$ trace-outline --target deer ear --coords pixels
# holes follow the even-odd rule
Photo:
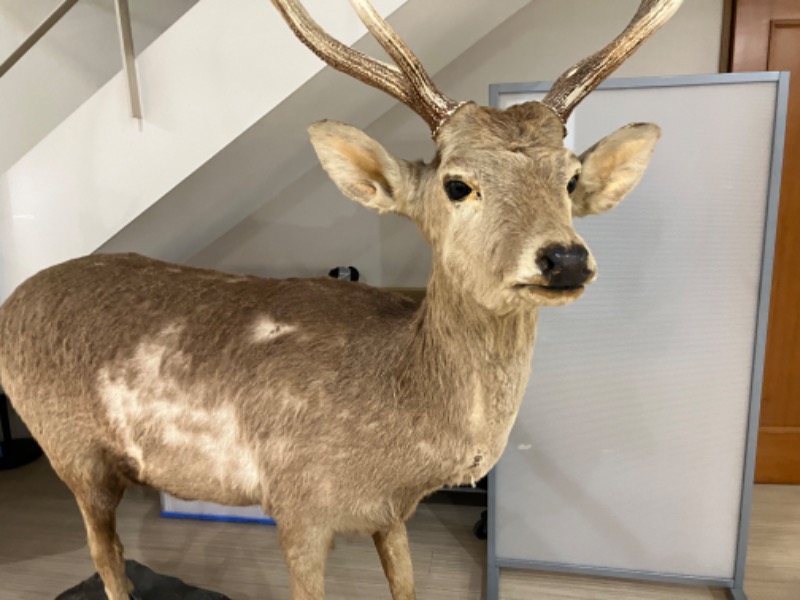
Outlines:
[[[390,154],[377,142],[357,128],[342,123],[331,121],[321,121],[309,126],[310,139],[324,169],[344,195],[382,213],[389,211],[403,212],[400,203],[400,192],[403,186],[403,171],[402,164]]]
[[[623,127],[604,138],[580,156],[582,166],[577,186],[571,195],[573,216],[578,217],[605,212],[616,206],[636,185],[643,175],[660,134],[660,128],[654,124],[638,123]]]

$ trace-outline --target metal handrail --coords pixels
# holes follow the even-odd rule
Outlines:
[[[120,38],[120,44],[122,55],[123,68],[126,74],[130,97],[131,112],[133,117],[141,119],[142,115],[141,101],[136,66],[129,7],[128,0],[115,0],[117,22]],[[0,78],[4,75],[76,4],[79,0],[63,0],[22,43],[11,55],[0,64]]]
[[[78,0],[64,0],[23,42],[0,66],[0,78],[34,46],[76,3]]]
[[[132,116],[138,119],[142,119],[142,111],[138,77],[136,67],[130,15],[128,0],[115,0],[118,29],[120,36],[120,46],[122,54],[122,61],[128,84]]]

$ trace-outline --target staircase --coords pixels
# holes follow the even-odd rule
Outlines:
[[[197,252],[299,178],[316,164],[305,134],[306,125],[320,118],[334,118],[364,128],[396,104],[391,98],[330,69],[296,39],[268,0],[201,0],[138,56],[144,119],[130,119],[126,83],[120,72],[0,177],[0,302],[25,278],[46,266],[105,247],[135,250],[166,259],[182,260]],[[433,75],[531,0],[372,0],[376,8],[398,30]],[[363,51],[382,57],[345,0],[306,0],[309,11],[334,37]]]

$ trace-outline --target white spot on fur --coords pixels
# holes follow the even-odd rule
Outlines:
[[[470,415],[470,426],[475,431],[482,431],[485,427],[486,422],[485,409],[485,398],[480,394],[476,394]]]
[[[518,447],[519,450],[523,451],[527,451],[532,449],[534,445],[530,444],[519,444]]]
[[[419,441],[417,446],[425,455],[430,456],[434,456],[435,452],[434,446],[428,442],[424,441]]]
[[[318,484],[318,492],[324,500],[325,504],[331,503],[334,499],[334,487],[332,482],[328,478],[323,476],[320,480]]]
[[[268,317],[261,317],[256,323],[252,332],[252,339],[254,343],[261,343],[269,341],[292,332],[297,329],[293,326],[277,323],[272,320]]]
[[[472,431],[476,433],[480,433],[484,431],[486,427],[486,403],[487,399],[481,379],[477,375],[473,374],[472,379],[472,387],[473,391],[472,406],[469,415],[469,424]]]
[[[169,369],[179,369],[187,363],[186,357],[176,347],[180,326],[167,327],[151,342],[141,343],[132,359],[125,365],[126,373],[116,374],[106,367],[98,373],[99,392],[109,418],[116,427],[124,452],[137,462],[141,477],[147,472],[181,471],[183,461],[191,460],[193,470],[200,468],[219,485],[234,487],[244,493],[256,493],[260,484],[260,474],[254,450],[245,443],[235,408],[227,404],[209,405],[203,402],[203,390],[197,385],[178,381],[168,373]],[[176,457],[172,464],[164,461],[164,450],[158,446],[166,446],[167,455]],[[153,457],[145,453],[143,448],[155,448]]]
[[[112,385],[107,373],[101,371],[100,378],[100,384],[101,396],[106,406],[108,417],[117,428],[119,437],[127,454],[137,462],[140,473],[144,471],[144,461],[142,447],[134,441],[133,430],[130,422],[137,417],[133,413],[139,413],[140,406],[136,403],[131,405],[128,398],[129,394],[124,385]]]
[[[271,458],[271,462],[275,464],[280,464],[289,458],[291,443],[290,439],[285,437],[276,437],[271,439],[266,443],[265,452],[269,454]]]
[[[307,408],[307,400],[303,397],[299,397],[288,394],[284,394],[281,400],[281,406],[282,410],[286,415],[291,414],[295,419],[305,409]]]

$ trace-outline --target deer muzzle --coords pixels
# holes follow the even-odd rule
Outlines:
[[[544,281],[543,286],[553,290],[568,290],[581,288],[593,278],[595,273],[589,262],[589,252],[585,246],[578,244],[567,246],[556,244],[544,247],[538,251],[536,261]]]

